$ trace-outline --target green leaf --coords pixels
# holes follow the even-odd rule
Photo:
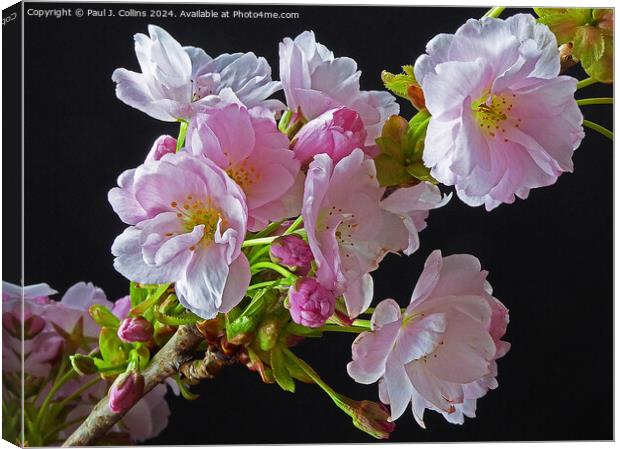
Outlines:
[[[436,185],[439,182],[430,175],[430,169],[424,165],[420,160],[414,163],[407,166],[406,168],[409,174],[415,178],[424,181],[429,182]]]
[[[385,87],[396,95],[409,100],[408,91],[409,86],[417,83],[413,73],[413,66],[407,65],[402,67],[404,73],[398,74],[393,74],[385,70],[380,74]]]
[[[321,337],[323,333],[317,329],[311,328],[295,323],[291,321],[286,327],[286,331],[298,336],[309,337]]]
[[[270,363],[275,379],[279,386],[284,390],[292,393],[295,392],[295,386],[294,381],[288,370],[286,362],[281,346],[277,345],[272,349]]]
[[[385,154],[381,154],[374,159],[377,175],[378,182],[382,187],[399,185],[411,181],[412,177],[407,171],[404,165],[397,160]]]
[[[138,316],[144,314],[151,306],[155,304],[166,291],[169,288],[170,284],[162,284],[157,286],[157,288],[150,292],[147,299],[137,305],[130,310],[130,314],[134,316]]]
[[[584,26],[578,28],[574,37],[572,55],[575,60],[579,60],[584,68],[588,67],[601,59],[605,51],[605,41],[603,33],[598,29],[592,26]]]
[[[612,83],[614,78],[613,69],[614,62],[613,53],[613,37],[607,36],[604,37],[605,43],[605,49],[604,53],[600,59],[594,63],[584,68],[587,74],[598,81],[604,83]]]
[[[256,327],[259,321],[257,317],[253,316],[241,316],[227,326],[227,333],[230,337],[229,340],[232,340],[237,334],[252,332]]]
[[[567,8],[542,8],[534,7],[533,9],[539,17],[543,17],[551,15],[563,14],[567,12]]]
[[[130,284],[130,299],[131,307],[135,307],[142,302],[145,301],[149,294],[149,290],[137,283],[132,281]]]
[[[138,359],[140,370],[143,370],[147,367],[150,360],[150,352],[147,346],[139,343],[137,348],[133,349]]]
[[[194,314],[188,310],[184,310],[182,313],[174,315],[170,315],[159,312],[158,310],[153,308],[154,309],[148,309],[152,312],[154,320],[166,325],[175,326],[193,324],[203,320],[202,318]]]
[[[92,374],[96,373],[98,371],[97,367],[95,363],[95,358],[93,357],[82,354],[75,354],[70,356],[70,361],[73,369],[81,376]]]
[[[179,376],[177,373],[174,377],[174,379],[176,383],[179,388],[179,390],[184,399],[192,401],[198,399],[200,396],[197,394],[191,393],[187,385],[181,381]]]
[[[271,350],[274,346],[278,338],[279,333],[281,324],[277,318],[273,317],[268,317],[261,323],[258,329],[257,336],[257,340],[259,344],[260,349],[267,351]]]
[[[127,363],[126,362],[116,365],[111,364],[102,359],[98,358],[93,358],[94,362],[98,372],[106,376],[111,377],[117,374],[119,374],[125,371],[127,367]]]
[[[288,371],[292,378],[300,381],[304,383],[310,384],[314,383],[311,377],[294,362],[291,362],[288,357],[286,357],[287,367]]]
[[[564,10],[560,9],[558,13],[550,13],[540,17],[537,22],[547,25],[556,37],[559,45],[572,41],[578,28],[589,23],[592,19],[591,10],[582,8],[573,8]]]
[[[120,323],[119,319],[106,307],[100,304],[95,304],[89,307],[88,312],[91,317],[99,326],[104,327],[117,328]]]
[[[99,348],[103,359],[110,365],[118,365],[125,362],[127,360],[128,352],[127,347],[118,337],[115,330],[109,327],[105,327],[101,329],[99,337]]]

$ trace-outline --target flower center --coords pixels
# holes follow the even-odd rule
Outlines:
[[[471,106],[475,119],[483,133],[491,137],[495,137],[500,134],[505,133],[507,124],[512,124],[518,128],[520,126],[521,118],[516,119],[511,115],[516,94],[500,94],[489,97],[487,93],[481,97],[473,102]]]
[[[188,195],[183,202],[173,201],[170,203],[170,207],[175,210],[185,232],[192,232],[197,225],[204,225],[204,232],[200,243],[208,244],[212,242],[216,231],[219,220],[222,219],[222,228],[226,228],[226,222],[222,215],[220,210],[214,206],[211,197],[206,197],[205,199],[197,198],[192,195]],[[167,236],[172,236],[174,233],[168,233]],[[189,250],[195,250],[194,245]]]
[[[231,166],[225,171],[243,190],[247,192],[254,184],[260,180],[260,175],[253,166],[247,163],[247,159],[239,163]]]

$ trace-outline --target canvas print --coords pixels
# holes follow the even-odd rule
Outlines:
[[[612,279],[614,8],[531,8],[142,3],[63,3],[26,1],[3,10],[3,152],[2,438],[17,446],[91,446],[327,443],[612,440],[613,283]]]

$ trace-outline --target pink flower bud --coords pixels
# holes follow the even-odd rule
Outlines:
[[[145,162],[158,161],[165,155],[169,153],[175,153],[176,151],[177,140],[171,136],[167,135],[162,135],[157,138],[147,156]]]
[[[144,390],[144,378],[139,372],[131,370],[123,373],[119,375],[110,388],[108,395],[109,395],[108,402],[110,409],[113,413],[121,413],[128,410],[130,408],[141,398]]]
[[[276,262],[294,269],[299,274],[304,276],[309,272],[313,259],[314,259],[309,245],[301,237],[294,235],[288,235],[277,239],[272,244],[270,248],[270,253],[272,257]]]
[[[118,337],[125,342],[146,342],[152,339],[153,333],[153,327],[151,323],[142,317],[135,317],[130,318],[126,318],[121,322],[117,332]]]
[[[394,422],[389,421],[390,413],[389,409],[383,404],[367,400],[355,401],[345,397],[344,401],[353,420],[354,425],[358,428],[368,433],[376,438],[383,439],[387,439],[394,430],[396,426]]]
[[[329,155],[335,163],[352,153],[353,149],[360,148],[366,152],[365,143],[367,135],[364,125],[358,113],[345,107],[331,109],[304,125],[295,138],[292,146],[295,153],[295,158],[303,164],[310,163],[316,154],[325,153]]]
[[[302,278],[296,282],[296,284],[290,288],[289,295],[290,311],[293,321],[299,324],[309,327],[320,327],[334,312],[335,308],[336,298],[332,291],[327,289],[321,285],[313,278]]]

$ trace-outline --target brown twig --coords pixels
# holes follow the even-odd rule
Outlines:
[[[194,325],[179,326],[177,331],[163,347],[153,358],[146,369],[142,372],[145,382],[144,395],[166,379],[177,372],[180,366],[191,358],[192,352],[204,338]],[[92,444],[102,437],[123,417],[125,413],[113,413],[108,406],[108,395],[98,402],[86,419],[63,444],[63,447],[78,446],[87,446]]]

